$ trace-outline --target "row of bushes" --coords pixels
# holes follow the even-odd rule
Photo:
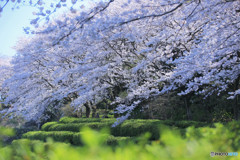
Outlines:
[[[167,125],[171,126],[175,126],[181,128],[186,128],[190,126],[199,127],[211,125],[205,122],[189,121],[179,121],[167,120],[149,119],[128,119],[130,120],[126,120],[124,123],[132,122],[133,123],[143,123],[141,122],[148,123],[154,123]],[[60,123],[84,123],[101,122],[113,123],[117,120],[116,119],[106,118],[82,118],[68,117],[64,117],[59,120]]]
[[[220,151],[228,151],[228,152],[232,150],[235,151],[240,151],[240,122],[238,121],[232,121],[234,122],[230,122],[224,125],[219,123],[214,124],[214,127],[205,127],[197,128],[191,127],[187,128],[186,133],[186,138],[190,140],[195,139],[208,139],[208,142],[214,144],[220,148]]]
[[[67,117],[63,117],[58,121],[61,123],[83,123],[98,122],[113,122],[116,120],[109,118],[83,118]]]
[[[129,143],[118,145],[113,148],[112,146],[105,145],[103,139],[109,135],[101,131],[100,133],[95,131],[84,129],[81,131],[86,134],[81,134],[81,138],[84,145],[78,147],[67,144],[54,142],[50,140],[44,143],[39,141],[19,140],[15,141],[10,145],[4,148],[0,146],[0,159],[22,160],[31,159],[36,159],[41,160],[45,159],[54,160],[77,159],[112,160],[153,160],[159,159],[170,160],[174,159],[179,160],[187,159],[191,160],[194,159],[198,160],[211,159],[236,159],[236,156],[219,156],[211,157],[210,152],[236,152],[240,153],[240,145],[239,141],[240,139],[240,122],[232,122],[226,125],[216,124],[215,128],[206,127],[198,128],[190,127],[186,129],[186,134],[185,139],[176,132],[166,127],[161,132],[159,141],[153,141],[149,144],[146,140],[147,138],[142,137],[142,141],[137,142],[137,144],[129,142]]]
[[[84,127],[88,127],[97,130],[99,130],[103,128],[110,128],[111,135],[116,136],[126,136],[135,137],[140,135],[146,132],[150,132],[151,134],[151,139],[157,139],[159,138],[159,134],[160,126],[157,124],[151,123],[137,122],[139,123],[130,122],[124,123],[116,127],[111,127],[112,123],[104,123],[98,122],[94,122],[92,123],[67,123],[63,124],[59,123],[48,123],[42,127],[42,130],[50,132],[56,132],[65,131],[78,132]]]
[[[74,145],[82,145],[83,143],[81,139],[81,137],[83,133],[79,133],[67,131],[53,131],[49,132],[43,131],[33,131],[31,132],[25,133],[22,137],[22,138],[27,139],[36,140],[47,141],[48,138],[52,138],[54,141],[61,142],[70,143]],[[115,137],[111,135],[103,134],[102,135],[104,139],[104,143],[108,144],[109,145],[115,145],[129,140],[131,138],[129,137]]]
[[[116,127],[111,127],[112,125],[115,121],[114,119],[98,119],[76,118],[64,117],[58,122],[50,122],[43,125],[42,128],[43,131],[67,131],[78,132],[84,127],[88,127],[97,130],[99,130],[103,128],[110,128],[110,131],[113,136],[126,136],[135,137],[140,135],[146,132],[150,132],[151,134],[151,140],[155,140],[159,138],[159,130],[161,130],[161,125],[166,125],[171,126],[172,129],[177,128],[185,128],[190,126],[199,127],[208,125],[208,124],[200,122],[188,121],[181,121],[177,122],[171,121],[151,120],[147,120],[137,119],[127,120],[122,124]]]
[[[51,122],[49,123],[47,123],[42,126],[42,130],[45,131],[66,131],[79,132],[81,128],[86,127],[92,128],[98,130],[102,128],[109,127],[113,124],[111,123],[103,123],[99,122],[85,123],[63,123],[65,124]]]

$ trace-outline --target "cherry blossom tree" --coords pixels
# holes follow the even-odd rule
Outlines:
[[[0,57],[0,76],[1,74],[0,81],[0,100],[3,100],[5,96],[4,96],[6,92],[2,86],[2,85],[6,79],[8,79],[10,76],[11,78],[12,70],[10,63],[11,59],[7,57]]]
[[[239,93],[239,46],[238,48],[239,40],[239,2],[235,1],[218,1],[214,2],[210,5],[202,1],[198,12],[196,11],[189,19],[192,21],[201,21],[202,24],[200,30],[201,34],[194,39],[196,45],[190,49],[186,56],[181,57],[172,62],[176,67],[168,76],[167,80],[170,85],[165,85],[163,92],[176,89],[180,87],[184,89],[178,95],[186,95],[190,93],[199,93],[208,96],[216,92],[219,94],[224,91],[232,88],[231,97],[228,98],[236,98],[236,103],[234,110],[235,119],[238,119],[238,115],[239,105],[237,101],[237,96]]]
[[[36,35],[33,39],[21,40],[17,48],[18,53],[13,62],[13,76],[4,83],[9,90],[6,101],[14,106],[8,112],[14,111],[23,114],[30,119],[38,119],[52,103],[57,108],[62,106],[61,99],[71,98],[72,106],[78,109],[87,104],[95,104],[105,99],[111,99],[113,103],[117,105],[117,112],[125,115],[118,119],[119,124],[131,115],[135,108],[151,98],[175,90],[180,91],[179,95],[188,95],[194,93],[209,95],[214,92],[220,92],[232,87],[231,98],[235,98],[239,93],[239,11],[240,3],[236,0],[227,1],[219,0],[214,1],[200,0],[195,1],[183,0],[166,1],[168,0],[155,1],[151,0],[147,1],[135,0],[126,1],[117,0],[98,3],[88,10],[64,15],[35,30]]]

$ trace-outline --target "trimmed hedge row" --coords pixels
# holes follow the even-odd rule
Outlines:
[[[112,123],[104,123],[97,122],[93,123],[81,123],[79,124],[75,123],[63,124],[59,123],[54,124],[54,123],[47,127],[45,127],[41,128],[45,131],[53,132],[64,131],[78,132],[84,127],[88,127],[92,129],[99,130],[103,128],[109,128],[112,136],[126,136],[135,137],[145,133],[146,132],[152,133],[151,134],[151,139],[153,139],[155,140],[159,138],[159,134],[160,128],[161,128],[159,123],[151,123],[137,122],[139,123],[133,122],[127,122],[120,125],[116,127],[111,127]]]
[[[59,123],[57,122],[48,122],[44,124],[43,124],[41,128],[41,130],[48,131],[49,127],[53,126],[54,125]]]
[[[151,123],[155,123],[162,124],[170,126],[175,126],[181,128],[186,128],[192,126],[197,127],[201,127],[211,125],[205,122],[187,121],[180,121],[166,120],[148,119],[129,119],[131,120],[126,120],[125,123],[129,122],[140,123],[138,122]],[[60,123],[87,123],[100,122],[104,122],[113,123],[117,120],[116,119],[108,118],[82,118],[68,117],[64,117],[59,120]]]
[[[206,123],[190,121],[183,121],[155,120],[151,120],[135,119],[127,120],[122,124],[116,127],[111,127],[115,120],[113,119],[101,119],[97,118],[93,119],[83,118],[79,118],[65,117],[60,120],[60,122],[51,122],[47,123],[42,126],[42,130],[47,131],[67,131],[78,132],[84,127],[88,127],[92,129],[99,130],[103,128],[110,128],[111,134],[111,135],[116,136],[127,136],[134,137],[138,136],[147,132],[151,133],[151,135],[150,139],[155,140],[159,139],[159,132],[161,129],[161,125],[166,125],[171,126],[172,129],[177,128],[186,128],[190,126],[199,127],[205,126],[208,124]]]
[[[114,123],[107,123],[95,122],[93,123],[63,123],[65,124],[57,123],[52,123],[42,127],[42,130],[47,131],[53,132],[56,131],[65,131],[78,132],[84,127],[88,127],[92,129],[99,130],[103,128],[110,128],[111,134],[111,135],[116,136],[126,136],[135,137],[145,133],[146,132],[150,132],[152,136],[151,135],[151,139],[158,139],[159,137],[159,132],[160,128],[159,123],[151,123],[137,122],[139,123],[133,122],[126,122],[116,127],[112,127],[111,129],[111,125]]]
[[[110,129],[112,135],[117,136],[125,136],[136,137],[141,135],[147,132],[149,132],[151,135],[150,139],[155,140],[159,139],[159,133],[161,129],[160,130],[161,126],[162,125],[150,123],[143,123],[138,122],[138,123],[131,122],[127,122],[122,124],[121,125]]]
[[[133,119],[127,120],[122,124],[116,127],[111,127],[116,120],[114,119],[87,118],[82,118],[64,117],[58,122],[51,122],[45,123],[42,127],[42,131],[29,132],[23,135],[22,138],[26,138],[28,139],[46,141],[47,137],[51,137],[54,141],[63,142],[67,142],[76,145],[82,145],[81,137],[81,133],[79,132],[82,128],[87,127],[92,129],[99,130],[103,128],[110,128],[110,134],[112,135],[107,137],[106,144],[114,145],[119,142],[126,141],[130,139],[134,139],[134,137],[137,137],[147,132],[151,133],[150,139],[155,140],[159,139],[159,136],[161,129],[163,132],[162,125],[168,125],[173,130],[177,129],[185,135],[185,128],[190,126],[199,127],[206,126],[206,123],[202,123],[191,121],[181,121],[157,120],[153,120]]]
[[[59,122],[62,123],[85,123],[100,122],[110,122],[114,123],[115,121],[115,119],[111,118],[82,118],[68,117],[64,117],[60,119]]]
[[[168,120],[165,120],[161,121],[164,125],[173,126],[180,128],[187,128],[192,126],[193,127],[197,127],[195,128],[207,126],[211,126],[214,124],[204,122],[188,121],[178,121]]]
[[[70,143],[74,145],[82,145],[83,143],[81,137],[82,133],[77,133],[69,131],[54,131],[50,132],[40,131],[34,131],[26,133],[22,136],[22,138],[27,139],[36,140],[45,141],[49,138],[51,138],[55,141],[60,142]],[[105,143],[109,145],[115,145],[121,142],[126,142],[131,139],[133,138],[129,137],[115,137],[111,135],[110,135],[106,138],[106,142]]]
[[[91,123],[47,123],[42,126],[42,130],[45,131],[66,131],[79,132],[81,128],[86,127],[87,127],[98,130],[104,128],[108,127],[109,128],[114,123],[105,123],[97,122],[93,122]]]
[[[227,151],[239,153],[240,151],[240,122],[231,122],[227,124],[215,124],[214,128],[206,127],[198,128],[190,127],[186,129],[186,137],[183,137],[177,133],[166,127],[161,134],[161,137],[159,141],[151,142],[147,141],[147,135],[141,137],[142,140],[138,139],[137,143],[133,143],[130,139],[130,143],[114,146],[115,147],[104,145],[103,140],[107,137],[103,138],[104,131],[100,132],[85,129],[82,133],[86,133],[80,138],[83,138],[84,146],[74,146],[63,143],[58,143],[51,141],[47,141],[47,143],[29,140],[20,140],[14,141],[11,145],[4,147],[0,146],[0,159],[13,160],[32,159],[43,160],[47,159],[51,160],[68,159],[72,160],[76,159],[97,160],[101,159],[112,160],[154,160],[158,159],[169,160],[175,159],[179,160],[188,159],[194,160],[215,159],[237,159],[236,154],[228,157],[222,157],[216,156],[212,159],[209,154],[210,151],[225,152]],[[6,130],[1,130],[0,126],[0,131],[3,135],[8,136],[11,134]]]

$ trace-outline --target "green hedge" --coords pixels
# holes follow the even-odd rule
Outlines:
[[[58,122],[48,122],[44,124],[43,124],[41,128],[43,130],[47,131],[49,127],[51,127],[53,125],[58,124]]]
[[[206,123],[190,121],[180,121],[158,120],[154,120],[134,119],[126,120],[124,123],[116,127],[111,127],[112,125],[115,121],[114,119],[101,119],[97,118],[93,119],[89,118],[81,118],[63,117],[58,123],[56,122],[51,122],[47,123],[42,126],[42,130],[47,131],[67,131],[78,132],[84,127],[88,127],[92,129],[99,130],[103,128],[110,128],[111,134],[114,136],[127,136],[134,137],[138,136],[147,132],[151,133],[151,140],[155,140],[159,138],[159,132],[161,129],[161,125],[166,125],[171,126],[172,130],[173,129],[179,128],[184,135],[184,131],[185,132],[184,128],[186,128],[190,126],[198,127],[207,126],[208,124]]]
[[[73,132],[67,131],[62,131],[54,132],[56,131],[51,132],[39,131],[34,131],[30,132],[23,134],[22,138],[30,139],[35,140],[47,141],[45,140],[49,137],[53,138],[53,140],[63,142],[67,142],[71,143],[73,141],[71,141],[74,134]]]
[[[55,124],[47,125],[47,127],[44,126],[41,130],[53,132],[56,131],[56,132],[61,131],[65,131],[78,132],[84,127],[88,127],[92,129],[99,130],[103,128],[109,128],[113,136],[126,136],[135,137],[145,133],[146,132],[150,132],[152,136],[151,140],[152,139],[158,139],[159,137],[159,133],[160,127],[158,123],[154,124],[155,123],[151,123],[137,122],[139,123],[133,122],[127,122],[115,127],[110,128],[110,126],[114,123],[105,123],[96,122],[92,123],[81,123],[77,124],[77,123]]]
[[[197,127],[201,127],[210,125],[212,125],[205,122],[187,121],[180,121],[166,120],[148,119],[129,119],[131,120],[126,120],[125,123],[127,122],[142,123],[142,122],[147,123],[155,123],[162,124],[170,126],[175,126],[181,128],[186,128],[192,126]],[[110,118],[82,118],[68,117],[64,117],[59,120],[60,123],[84,123],[103,122],[113,123],[117,120],[116,119]],[[50,123],[52,123],[51,121]]]
[[[21,137],[25,139],[38,140],[45,141],[49,138],[51,138],[55,141],[60,142],[70,143],[74,145],[82,145],[83,143],[81,138],[82,134],[83,133],[78,133],[67,131],[53,131],[49,132],[43,131],[34,131],[26,133]],[[121,142],[126,142],[132,138],[128,137],[115,137],[111,135],[108,135],[105,141],[106,144],[111,145],[115,145]]]
[[[47,159],[51,160],[70,159],[90,159],[97,160],[101,159],[108,160],[154,160],[158,159],[169,160],[183,160],[187,159],[191,160],[196,159],[196,160],[215,159],[231,159],[235,160],[239,156],[219,156],[211,157],[210,152],[233,152],[240,153],[240,122],[232,122],[225,125],[216,123],[214,128],[206,127],[199,128],[191,127],[187,128],[186,134],[185,138],[180,135],[169,127],[165,127],[160,134],[161,135],[159,141],[153,141],[149,143],[146,138],[148,136],[142,136],[142,140],[138,140],[137,143],[133,142],[131,138],[129,139],[124,137],[120,139],[131,141],[129,143],[121,144],[113,147],[100,142],[103,142],[101,136],[105,132],[97,132],[93,130],[84,129],[81,138],[84,145],[74,146],[64,143],[57,143],[52,141],[42,142],[34,140],[18,140],[13,142],[12,145],[5,146],[1,146],[1,137],[0,140],[0,159],[13,160],[21,160],[32,159],[43,160]],[[12,135],[11,131],[0,129],[0,134],[7,136]],[[111,141],[116,137],[110,136],[107,137]],[[80,139],[78,134],[74,139]],[[31,134],[33,135],[38,134],[33,132]],[[45,135],[42,131],[41,136]],[[30,131],[27,135],[30,136]]]
[[[139,136],[147,132],[151,133],[151,139],[158,139],[159,137],[160,125],[158,124],[138,122],[139,123],[131,122],[128,122],[124,123],[119,126],[112,128],[111,129],[111,134],[115,136],[127,136],[134,137]]]
[[[186,128],[192,126],[197,128],[200,127],[208,126],[212,126],[214,124],[204,122],[190,121],[179,121],[167,120],[163,120],[162,122],[164,125],[173,126],[180,128]]]
[[[110,123],[104,122],[106,123],[96,122],[90,122],[92,123],[88,122],[90,123],[46,123],[46,124],[42,126],[42,130],[45,131],[66,131],[79,132],[81,128],[86,127],[87,127],[97,130],[108,127],[112,127],[110,126],[114,123]]]
[[[233,121],[224,125],[220,123],[216,123],[215,122],[214,127],[205,127],[197,128],[191,127],[187,128],[186,134],[186,138],[191,139],[201,139],[206,138],[211,143],[215,143],[213,144],[219,145],[220,148],[223,148],[227,146],[231,146],[235,151],[238,149],[240,149],[240,122],[238,121]]]
[[[64,117],[60,119],[59,122],[62,123],[85,123],[100,122],[110,122],[114,123],[116,120],[117,119],[109,118],[82,118],[68,117]]]

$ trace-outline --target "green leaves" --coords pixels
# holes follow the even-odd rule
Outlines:
[[[103,129],[99,132],[92,130],[91,129],[86,127],[87,128],[83,128],[81,134],[81,138],[84,144],[90,147],[98,146],[103,144],[105,141],[106,143],[106,141],[109,136],[109,130],[105,129]]]
[[[15,133],[13,129],[0,126],[0,148],[2,144],[2,139],[3,141],[6,137],[10,137],[15,135]]]
[[[114,141],[114,137],[110,135],[108,130],[95,131],[89,128],[82,128],[81,133],[72,133],[79,135],[74,138],[76,139],[81,139],[83,145],[79,146],[73,146],[69,144],[54,142],[48,139],[46,142],[35,140],[22,139],[13,141],[11,145],[0,149],[0,160],[4,159],[19,160],[40,160],[44,159],[53,160],[78,159],[107,160],[152,160],[161,159],[168,160],[177,159],[175,160],[210,159],[210,152],[240,152],[239,137],[239,129],[240,125],[239,122],[232,122],[225,125],[219,124],[215,124],[215,128],[205,127],[197,128],[189,127],[186,132],[185,138],[180,134],[178,129],[169,128],[165,126],[161,126],[160,139],[153,141],[149,141],[150,135],[149,133],[144,134],[135,141],[129,138],[121,138],[126,142],[119,145],[112,146],[106,145],[105,141]],[[215,156],[214,159],[232,159],[236,158],[235,156],[219,157]],[[28,132],[26,135],[40,134],[40,132]],[[68,132],[59,131],[55,133],[51,133],[62,135]],[[8,130],[1,132],[8,133]],[[42,136],[46,133],[42,131]],[[65,134],[64,138],[68,138]]]
[[[13,136],[14,134],[14,130],[10,128],[1,127],[0,125],[0,138],[2,138],[4,136]]]

